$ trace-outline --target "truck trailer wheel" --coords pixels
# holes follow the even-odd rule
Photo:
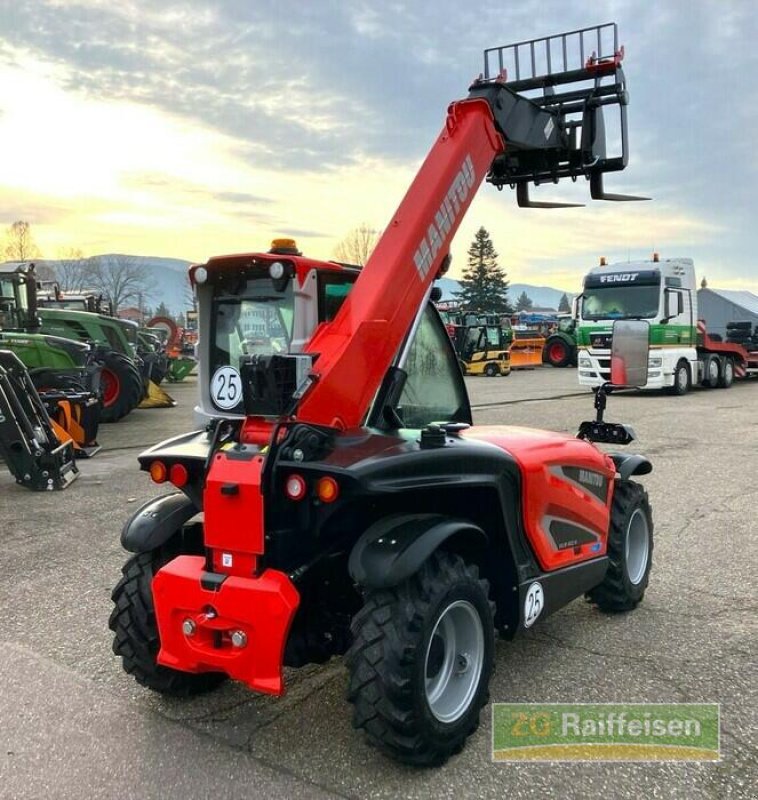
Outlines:
[[[714,355],[709,355],[705,357],[703,367],[703,378],[701,383],[704,387],[711,388],[715,388],[719,385],[721,372],[720,362],[718,356]]]
[[[646,491],[636,481],[617,481],[614,492],[608,546],[609,567],[603,582],[586,594],[603,611],[614,612],[627,611],[635,608],[642,599],[647,586],[652,563],[653,541],[653,529],[652,512]]]
[[[159,665],[156,660],[160,646],[151,589],[152,577],[173,555],[153,551],[139,554],[128,560],[122,570],[122,577],[112,592],[112,599],[115,605],[109,620],[109,627],[114,633],[113,652],[121,657],[124,670],[135,678],[141,685],[163,694],[185,697],[210,691],[226,679],[226,675],[219,673],[187,673]]]
[[[674,374],[674,382],[671,388],[671,393],[678,396],[686,395],[690,390],[692,382],[690,368],[687,361],[681,360],[677,365]]]
[[[370,591],[352,624],[354,640],[347,656],[350,679],[348,698],[354,705],[353,726],[364,730],[373,744],[400,761],[417,765],[438,765],[462,748],[468,736],[478,728],[480,711],[487,701],[494,649],[493,607],[488,598],[488,583],[479,578],[477,566],[467,565],[459,556],[438,551],[410,578],[396,588]]]
[[[734,362],[731,358],[727,357],[724,360],[718,383],[718,388],[728,388],[732,385],[734,378]]]

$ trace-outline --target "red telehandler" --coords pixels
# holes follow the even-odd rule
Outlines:
[[[292,240],[276,240],[270,252],[217,257],[189,270],[199,303],[200,408],[208,427],[161,443],[138,457],[155,482],[172,484],[180,490],[148,502],[125,524],[121,543],[132,553],[113,592],[114,651],[139,683],[163,694],[188,695],[213,689],[229,676],[262,693],[283,694],[283,669],[346,654],[354,724],[385,752],[409,764],[438,764],[460,749],[478,724],[493,667],[494,631],[510,638],[584,593],[604,611],[630,610],[642,599],[650,574],[653,524],[646,492],[632,477],[652,470],[643,456],[604,453],[594,442],[628,444],[634,437],[627,427],[602,420],[607,386],[596,392],[597,420],[583,423],[578,437],[523,428],[474,426],[456,354],[432,301],[434,279],[445,271],[452,237],[482,181],[515,187],[520,205],[531,205],[526,185],[585,176],[596,199],[633,199],[603,193],[602,173],[626,166],[626,91],[614,24],[487,51],[485,70],[466,98],[451,104],[441,133],[363,270],[304,257]],[[634,348],[647,365],[647,343],[624,331],[614,338],[614,360],[631,376]],[[607,105],[620,109],[622,153],[607,157],[602,112]],[[510,82],[502,68],[509,57],[517,66]]]

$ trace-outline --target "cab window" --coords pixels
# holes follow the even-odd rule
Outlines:
[[[471,423],[471,412],[459,365],[447,333],[436,309],[430,304],[425,310],[420,324],[415,333],[406,361],[399,365],[408,375],[396,411],[405,428],[420,428],[432,422],[451,421]]]

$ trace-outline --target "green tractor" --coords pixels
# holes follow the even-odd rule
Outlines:
[[[15,352],[31,373],[32,380],[38,389],[77,386],[100,395],[102,405],[100,421],[113,422],[123,417],[139,404],[144,395],[143,381],[135,360],[136,356],[121,325],[112,318],[103,315],[60,308],[38,308],[37,283],[33,262],[11,262],[0,265],[0,347]]]
[[[544,363],[560,368],[565,367],[576,366],[577,360],[576,319],[571,315],[559,315],[557,329],[548,336],[544,345],[542,359]]]

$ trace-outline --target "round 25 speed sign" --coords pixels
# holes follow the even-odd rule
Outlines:
[[[225,366],[216,370],[211,380],[210,387],[210,391],[212,399],[215,405],[220,408],[226,410],[236,407],[242,398],[242,384],[239,372],[234,368],[230,366]]]

